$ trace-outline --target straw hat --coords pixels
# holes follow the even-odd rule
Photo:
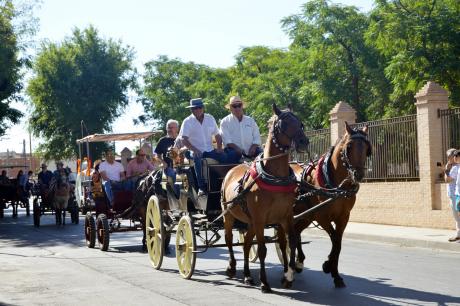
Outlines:
[[[231,105],[236,104],[242,104],[242,107],[245,108],[245,104],[243,100],[238,96],[232,96],[230,99],[228,104],[224,106],[228,109],[230,109]]]

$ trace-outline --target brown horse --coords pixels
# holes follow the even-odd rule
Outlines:
[[[255,234],[257,242],[260,265],[260,276],[262,292],[270,292],[271,290],[266,278],[265,265],[265,258],[267,249],[265,245],[264,230],[267,224],[279,224],[289,236],[290,247],[294,248],[296,244],[296,238],[293,221],[293,205],[295,198],[296,180],[293,172],[289,165],[289,156],[288,152],[293,142],[297,151],[305,151],[309,143],[303,131],[303,126],[300,120],[289,110],[280,111],[274,103],[273,106],[274,115],[272,119],[269,133],[262,158],[252,164],[251,168],[243,163],[231,169],[227,174],[222,185],[222,208],[225,213],[224,218],[225,239],[230,254],[229,265],[227,269],[227,275],[232,278],[236,273],[236,261],[234,255],[232,243],[232,231],[235,218],[249,225],[244,238],[244,283],[249,284],[254,284],[249,269],[249,252]],[[288,266],[285,260],[283,286],[288,287],[292,284],[295,265],[295,258],[293,253]],[[280,243],[285,247],[287,242],[281,238]]]
[[[359,185],[365,175],[365,163],[367,158],[371,153],[371,145],[367,138],[367,126],[362,129],[353,129],[346,123],[346,132],[336,146],[332,147],[329,153],[325,154],[310,172],[298,164],[294,170],[301,179],[306,190],[311,192],[314,187],[318,192],[316,196],[299,197],[294,209],[296,215],[301,213],[325,200],[329,197],[340,194],[340,196],[322,208],[297,220],[295,224],[295,229],[298,236],[298,242],[297,246],[298,256],[296,267],[297,273],[302,270],[305,257],[301,247],[301,232],[315,220],[329,235],[332,243],[332,248],[327,260],[323,264],[322,268],[325,273],[331,273],[336,288],[345,287],[345,284],[338,271],[338,265],[343,233],[349,220],[350,212],[354,205]]]

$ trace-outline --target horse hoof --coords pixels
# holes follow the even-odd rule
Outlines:
[[[293,283],[292,281],[288,281],[284,276],[281,280],[282,287],[286,289],[287,289],[291,288]]]
[[[227,267],[226,271],[226,275],[230,278],[231,278],[235,277],[236,271],[236,269],[229,266],[230,267]]]
[[[247,285],[254,286],[255,284],[252,278],[253,277],[245,277],[244,280],[244,284]]]
[[[300,262],[296,262],[295,269],[296,273],[300,273],[298,274],[302,273],[304,266],[304,264]]]
[[[346,285],[343,280],[342,278],[338,278],[334,279],[335,288],[345,288],[346,286]]]
[[[267,285],[263,284],[262,283],[261,288],[262,293],[270,293],[272,292],[271,288]]]
[[[331,268],[330,264],[331,265],[329,261],[325,261],[322,266],[323,272],[327,274],[331,273]]]

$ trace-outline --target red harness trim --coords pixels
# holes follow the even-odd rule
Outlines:
[[[323,155],[318,162],[318,163],[315,175],[317,181],[320,186],[320,187],[324,188],[326,184],[325,184],[323,172],[322,170],[324,162],[325,156],[326,155]]]
[[[255,162],[253,162],[249,170],[250,176],[255,180],[258,187],[264,190],[272,192],[289,193],[293,192],[297,189],[297,184],[294,183],[289,185],[284,186],[274,185],[269,184],[263,181],[260,177],[258,178],[257,179],[258,174],[256,169]]]

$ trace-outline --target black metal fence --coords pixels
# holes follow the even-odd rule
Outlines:
[[[397,117],[389,119],[359,123],[352,126],[355,127],[361,127],[368,126],[368,131],[369,139],[373,147],[373,155],[367,159],[367,166],[366,181],[388,181],[415,180],[419,180],[419,169],[417,141],[417,119],[416,115],[408,115],[410,116]]]
[[[295,152],[291,153],[291,161],[307,162],[311,159],[313,160],[317,159],[329,149],[331,145],[330,129],[320,129],[316,130],[306,131],[305,134],[309,139],[310,144],[309,145],[309,153],[304,153],[300,154]]]
[[[442,134],[442,150],[443,162],[446,163],[447,157],[445,153],[449,148],[453,148],[460,149],[460,108],[454,108],[452,109],[438,110],[438,116],[441,120]]]

